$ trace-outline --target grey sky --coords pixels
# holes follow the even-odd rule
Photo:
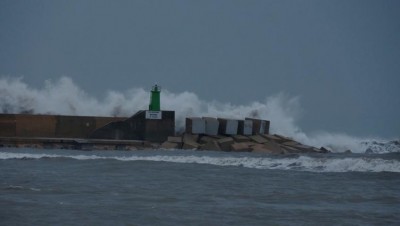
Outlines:
[[[399,117],[400,113],[400,1],[376,0],[337,0],[311,0],[209,1],[104,1],[100,0],[90,1],[28,1],[0,0],[0,76],[24,76],[24,81],[35,87],[40,87],[46,79],[69,76],[87,92],[100,98],[108,90],[124,90],[134,87],[149,87],[157,82],[172,92],[193,91],[202,99],[243,104],[253,101],[264,101],[266,96],[281,92],[300,97],[304,112],[299,125],[308,132],[322,130],[364,136],[399,137],[400,127]]]

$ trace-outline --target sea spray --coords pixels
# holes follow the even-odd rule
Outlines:
[[[368,152],[377,153],[400,152],[400,145],[394,141],[388,141],[377,138],[358,138],[343,134],[335,134],[324,132],[310,136],[301,130],[296,124],[301,110],[299,98],[286,95],[282,93],[267,97],[263,102],[255,101],[245,105],[234,105],[230,103],[221,103],[217,101],[208,102],[200,99],[197,95],[191,92],[174,93],[164,89],[161,97],[162,109],[176,111],[176,129],[181,132],[184,127],[184,118],[192,116],[205,116],[241,119],[245,117],[252,117],[266,119],[271,121],[271,132],[284,135],[306,144],[318,147],[323,146],[335,152],[343,152],[348,150],[359,153]],[[34,89],[20,79],[0,78],[0,113],[22,113],[45,114],[110,116],[122,116],[129,117],[139,110],[147,109],[149,98],[149,92],[142,88],[134,88],[123,92],[117,91],[107,91],[103,100],[92,97],[79,87],[69,77],[61,77],[58,81],[47,80],[43,89]]]

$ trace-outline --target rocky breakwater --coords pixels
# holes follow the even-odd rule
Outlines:
[[[164,149],[178,149],[201,150],[221,151],[244,152],[266,153],[275,154],[305,153],[326,153],[330,151],[322,147],[318,148],[302,144],[290,138],[275,134],[274,135],[264,134],[250,135],[252,136],[238,135],[227,136],[221,135],[204,135],[184,133],[180,136],[170,136],[167,141],[163,142],[160,147]]]

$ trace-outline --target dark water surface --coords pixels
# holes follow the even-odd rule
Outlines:
[[[176,151],[101,152],[19,149],[0,149],[0,225],[398,225],[400,221],[400,168],[398,155],[306,156],[257,156],[249,153],[241,154],[231,154],[211,152]]]

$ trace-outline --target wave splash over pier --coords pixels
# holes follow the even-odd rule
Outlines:
[[[209,102],[202,100],[195,94],[191,92],[174,93],[164,89],[161,98],[163,109],[176,110],[177,131],[184,129],[184,117],[199,116],[205,116],[231,118],[258,117],[271,120],[271,133],[281,134],[308,145],[319,147],[323,146],[335,152],[343,152],[349,150],[355,153],[385,153],[400,152],[400,142],[396,140],[387,140],[379,138],[363,138],[355,137],[344,134],[326,132],[313,135],[306,134],[296,123],[298,113],[300,109],[299,97],[291,97],[281,93],[268,97],[262,102],[256,101],[243,105],[236,105],[229,103],[222,103],[215,101]],[[58,81],[45,81],[45,86],[41,89],[34,89],[20,79],[0,78],[0,113],[22,113],[45,114],[112,116],[130,116],[139,110],[147,109],[148,103],[148,91],[142,88],[134,88],[123,92],[119,91],[108,91],[103,99],[98,99],[88,94],[67,77],[61,77]]]

